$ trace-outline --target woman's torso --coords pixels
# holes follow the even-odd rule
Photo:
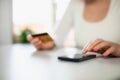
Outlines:
[[[120,36],[119,38],[120,31],[119,33],[120,29],[120,0],[111,0],[108,12],[106,17],[102,20],[96,22],[92,22],[86,21],[84,17],[83,16],[84,12],[85,2],[81,0],[78,4],[77,0],[76,1],[74,4],[74,12],[73,10],[74,14],[73,13],[74,17],[74,21],[75,33],[75,38],[77,45],[77,46],[82,47],[87,43],[90,41],[94,40],[98,38],[101,38],[107,40],[112,41],[117,43],[120,42]]]

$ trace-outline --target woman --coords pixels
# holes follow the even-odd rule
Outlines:
[[[71,1],[65,14],[62,19],[60,24],[56,28],[53,32],[54,36],[55,43],[54,42],[42,43],[39,39],[28,36],[28,39],[38,50],[43,49],[51,49],[56,46],[55,45],[55,44],[58,45],[58,46],[62,45],[67,35],[67,34],[71,28],[72,27],[74,26],[75,30],[75,39],[78,47],[84,47],[83,52],[84,53],[86,53],[90,51],[95,52],[101,53],[104,55],[102,56],[107,56],[111,54],[115,56],[120,56],[120,43],[119,45],[120,40],[119,33],[120,35],[119,29],[120,31],[120,0],[71,0]],[[91,43],[88,43],[89,42]]]

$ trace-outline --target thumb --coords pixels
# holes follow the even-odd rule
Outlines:
[[[33,40],[33,38],[30,34],[29,36],[28,34],[27,39],[29,41]]]

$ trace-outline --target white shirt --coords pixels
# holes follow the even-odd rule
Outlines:
[[[83,17],[84,6],[85,4],[84,0],[71,0],[71,1],[62,19],[60,23],[52,32],[53,32],[52,35],[54,34],[53,39],[54,37],[55,43],[59,46],[61,46],[65,40],[68,33],[73,26],[75,30],[75,39],[77,46],[82,47],[86,46],[85,45],[85,44],[98,38],[102,38],[102,39],[118,43],[120,42],[120,0],[111,0],[110,7],[106,17],[101,21],[97,22],[93,22],[93,23],[85,21],[85,19]]]

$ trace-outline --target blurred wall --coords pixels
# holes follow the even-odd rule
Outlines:
[[[3,44],[11,44],[12,42],[12,0],[0,0],[0,45]]]

